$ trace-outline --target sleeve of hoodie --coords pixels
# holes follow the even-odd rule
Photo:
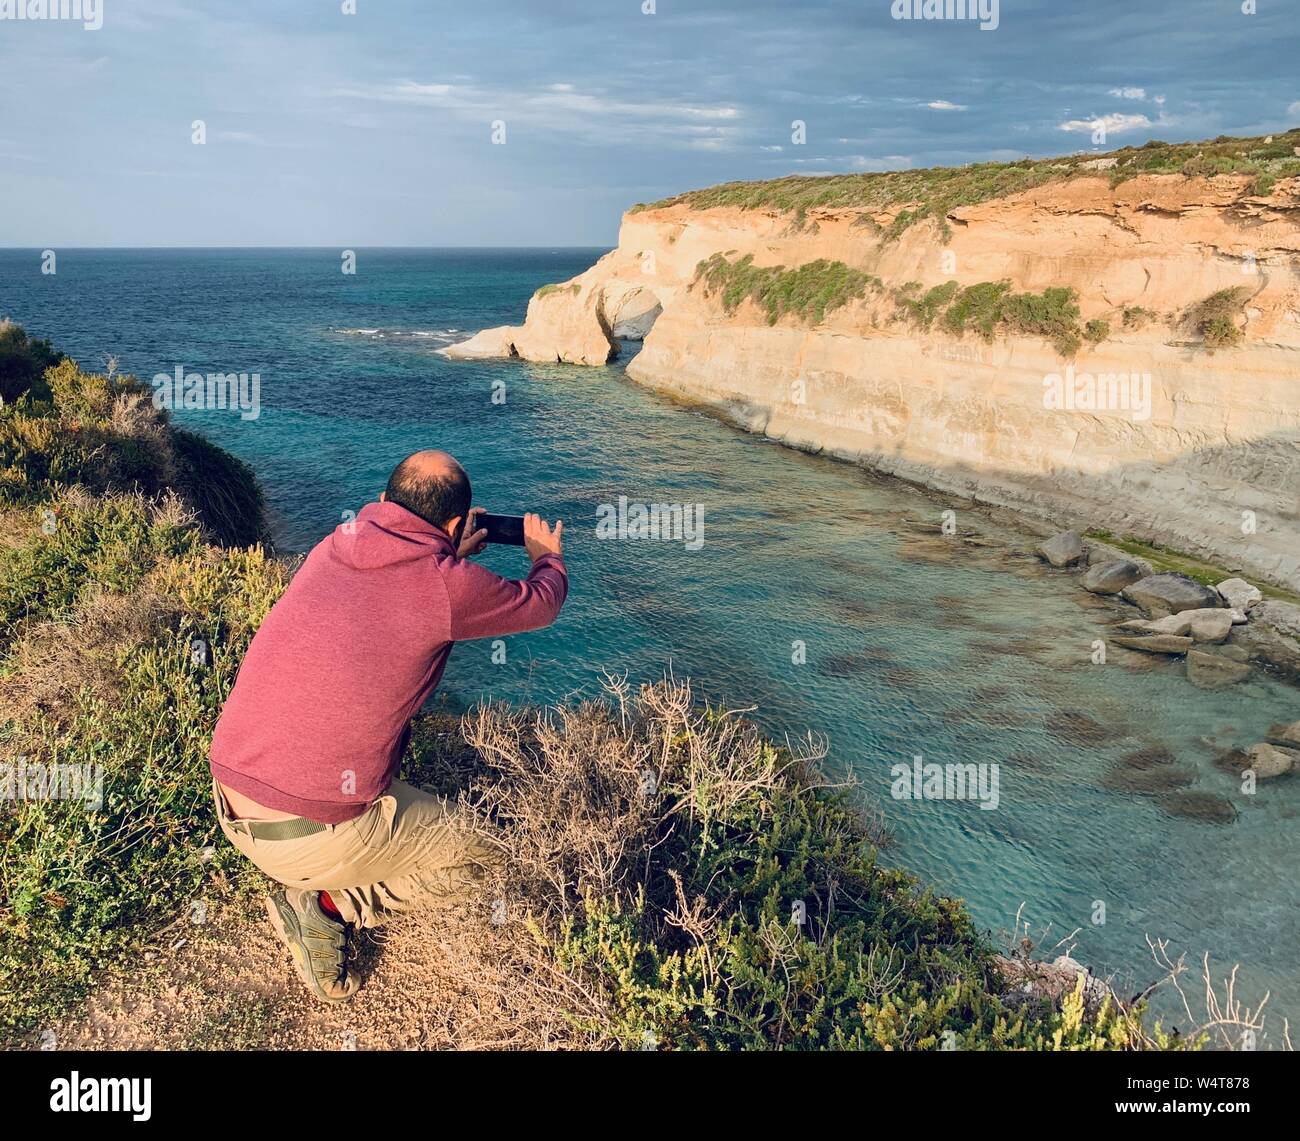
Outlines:
[[[562,557],[548,554],[534,562],[526,579],[519,581],[505,579],[470,559],[457,559],[443,570],[451,608],[451,637],[456,641],[509,635],[545,627],[558,616],[567,595],[568,579]]]

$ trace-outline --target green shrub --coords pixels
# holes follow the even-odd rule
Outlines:
[[[1101,319],[1092,319],[1087,322],[1084,329],[1084,338],[1092,344],[1099,344],[1110,336],[1110,325],[1108,321]]]
[[[554,294],[563,292],[576,295],[581,289],[580,284],[576,282],[568,285],[556,284],[546,284],[537,289],[534,294],[535,298],[541,299]]]
[[[752,301],[766,312],[768,323],[773,325],[787,315],[808,323],[821,323],[828,313],[881,287],[880,279],[839,262],[820,259],[789,270],[783,266],[757,267],[753,265],[753,255],[746,255],[732,262],[725,254],[716,253],[698,264],[692,288],[698,285],[707,297],[719,296],[725,312],[731,314],[746,300]]]
[[[22,327],[7,319],[0,319],[0,402],[9,403],[30,392],[36,399],[47,399],[49,394],[43,380],[45,371],[62,361],[62,356],[53,349],[48,340],[29,339]]]
[[[956,281],[948,281],[932,288],[919,298],[911,298],[909,286],[919,289],[919,283],[909,283],[895,297],[903,314],[927,330],[931,328],[935,320],[953,299],[960,287]]]
[[[1207,348],[1212,349],[1235,345],[1243,341],[1244,333],[1236,322],[1246,301],[1252,295],[1249,287],[1234,287],[1218,291],[1195,305],[1188,312],[1188,318],[1196,332],[1202,337]]]
[[[1002,318],[1004,300],[1011,283],[1003,281],[977,283],[962,289],[944,314],[943,327],[949,332],[959,336],[970,327],[987,341],[992,340]]]

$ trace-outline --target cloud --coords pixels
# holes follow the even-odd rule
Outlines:
[[[1136,100],[1141,101],[1146,99],[1146,92],[1144,88],[1140,87],[1128,86],[1130,87],[1113,88],[1108,92],[1112,97],[1130,100]]]
[[[1058,124],[1058,129],[1067,132],[1091,132],[1102,126],[1107,134],[1117,134],[1152,126],[1152,121],[1145,115],[1112,113],[1107,115],[1088,119],[1073,119]]]
[[[646,119],[659,118],[709,120],[731,120],[741,116],[736,106],[641,100],[623,100],[601,95],[579,93],[572,84],[551,84],[539,92],[491,90],[467,84],[423,83],[405,80],[372,88],[344,89],[336,94],[346,97],[418,104],[456,110],[505,116],[511,112],[536,118],[548,111],[586,115]]]
[[[1286,114],[1290,118],[1300,118],[1300,101],[1297,101],[1290,104],[1287,108]]]
[[[927,107],[934,110],[953,111],[964,111],[968,109],[967,105],[960,105],[944,100],[935,100],[926,104]]]
[[[900,155],[872,156],[856,155],[850,157],[850,162],[854,169],[870,172],[883,172],[910,168],[913,164],[912,156]]]

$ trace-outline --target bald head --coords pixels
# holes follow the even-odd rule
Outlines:
[[[414,453],[399,463],[390,476],[384,498],[405,508],[446,531],[449,522],[467,515],[471,502],[471,485],[467,474],[454,457],[443,451],[429,449]]]

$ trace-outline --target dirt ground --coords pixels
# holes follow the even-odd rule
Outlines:
[[[185,924],[167,933],[154,950],[143,950],[135,968],[119,973],[94,992],[79,1015],[53,1027],[58,1049],[234,1049],[391,1050],[562,1048],[580,1045],[583,1035],[556,1015],[561,1003],[538,1003],[539,987],[519,985],[525,965],[510,962],[513,940],[465,913],[403,920],[364,936],[356,964],[365,982],[360,992],[342,1004],[328,1005],[311,998],[292,968],[289,956],[255,902],[228,905],[210,914],[202,925]],[[571,1010],[576,996],[557,990],[554,997]],[[568,990],[567,980],[556,980],[556,987]]]

